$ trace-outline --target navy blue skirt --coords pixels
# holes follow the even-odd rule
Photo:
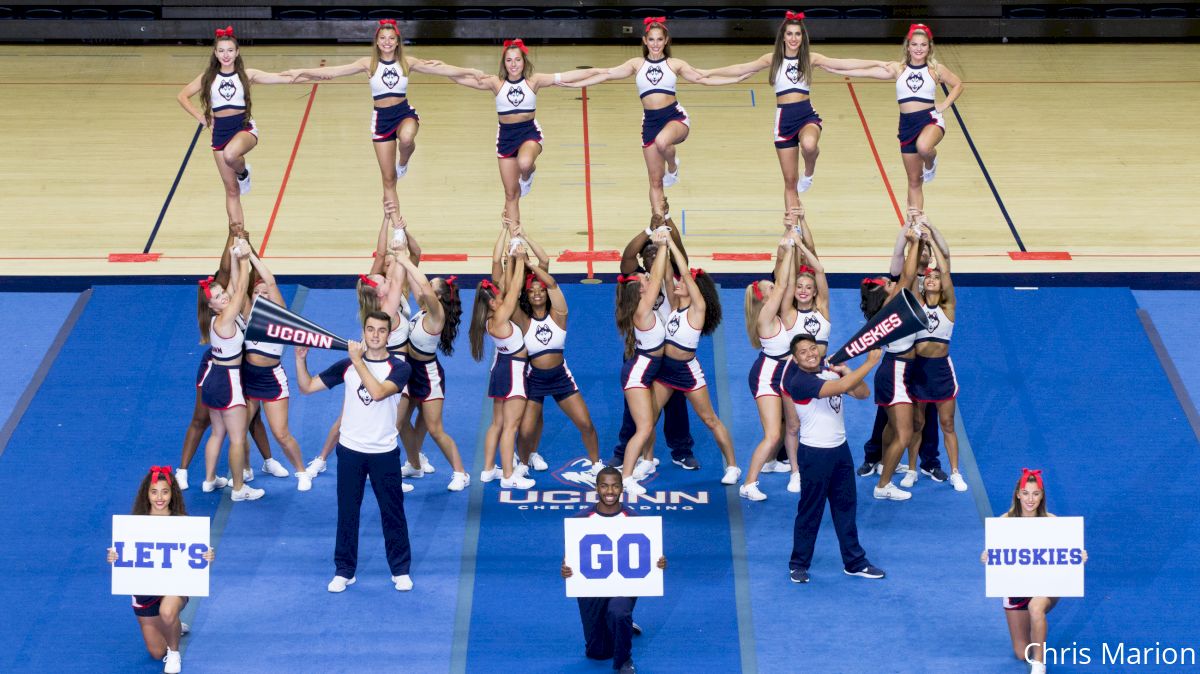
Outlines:
[[[933,108],[909,113],[900,113],[898,132],[898,138],[900,142],[901,153],[908,154],[917,152],[916,140],[926,126],[935,125],[945,131],[945,124],[942,115]]]
[[[385,142],[395,140],[398,128],[405,119],[411,118],[419,122],[419,116],[407,101],[394,106],[374,108],[371,114],[372,141],[377,142]]]
[[[642,147],[647,147],[653,143],[658,135],[667,124],[673,121],[679,122],[690,128],[689,118],[685,109],[676,102],[663,108],[652,110],[643,110],[642,134]]]
[[[250,133],[258,138],[257,128],[253,119],[247,122],[245,114],[238,114],[225,117],[214,117],[211,131],[212,135],[211,146],[213,150],[221,150],[239,133],[244,131]]]
[[[813,108],[809,100],[777,105],[774,133],[774,140],[776,148],[781,148],[797,147],[799,143],[799,134],[805,125],[814,124],[821,128],[822,121]]]
[[[535,119],[529,121],[507,124],[498,124],[497,141],[497,157],[503,158],[515,156],[523,144],[527,142],[534,142],[541,143],[543,139],[542,131]]]

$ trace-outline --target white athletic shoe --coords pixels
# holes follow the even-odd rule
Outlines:
[[[393,576],[391,578],[397,591],[411,591],[414,585],[410,575],[406,574],[405,575]]]
[[[490,482],[494,480],[502,478],[502,471],[498,466],[494,466],[490,469],[485,469],[480,472],[480,481],[484,483]]]
[[[164,674],[179,674],[181,671],[181,656],[180,652],[176,650],[172,650],[168,648],[165,657],[163,658],[164,666],[163,670]]]
[[[771,460],[764,463],[762,467],[760,472],[765,473],[772,473],[776,472],[776,467],[778,463],[776,460]]]
[[[500,483],[501,488],[510,489],[519,489],[526,490],[531,488],[536,485],[535,480],[519,475],[515,470],[511,477],[506,479],[501,476]]]
[[[514,464],[514,469],[513,474],[522,477],[528,477],[530,470],[527,464],[523,463],[519,460],[516,460]]]
[[[741,475],[741,470],[735,465],[733,466],[728,466],[725,470],[723,478],[721,480],[721,484],[730,485],[736,484]]]
[[[910,468],[905,469],[905,474],[900,483],[900,486],[906,488],[912,488],[918,480],[919,474],[917,470]]]
[[[1030,662],[1030,674],[1046,674],[1047,669],[1045,664],[1037,661]]]
[[[237,177],[237,181],[240,195],[248,194],[251,190],[251,177],[250,172],[251,168],[248,162],[245,166],[245,178]]]
[[[677,164],[675,172],[665,172],[663,179],[663,187],[668,188],[679,182],[679,165],[680,163],[677,158],[676,164]]]
[[[431,464],[427,456],[423,453],[419,453],[419,458],[421,465],[421,470],[425,473],[430,474],[434,474],[436,471],[435,467]]]
[[[251,501],[261,499],[265,494],[264,489],[256,489],[244,484],[240,490],[231,491],[230,495],[231,501]]]
[[[421,478],[425,475],[422,469],[414,467],[410,462],[406,461],[402,466],[402,472],[401,470],[402,477],[409,478]]]
[[[267,473],[278,478],[285,478],[289,476],[289,472],[276,460],[273,457],[265,461],[262,467],[262,472]]]
[[[604,462],[601,460],[597,460],[596,462],[592,463],[589,469],[589,473],[593,476],[597,475],[605,466]]]
[[[536,171],[535,171],[530,174],[528,179],[523,179],[519,178],[520,195],[522,198],[528,195],[531,190]]]
[[[181,636],[187,636],[190,632],[190,627],[186,622],[181,622]]]
[[[789,483],[786,490],[791,493],[801,493],[801,477],[799,473],[796,473],[792,473],[789,479]]]
[[[211,481],[202,481],[202,491],[206,493],[212,492],[216,490],[225,488],[229,484],[227,478],[218,476]]]
[[[248,467],[243,470],[243,482],[252,482],[255,478],[255,473],[252,467]],[[232,477],[229,477],[229,480],[232,484]]]
[[[397,180],[402,179],[406,174],[408,169],[408,165],[401,165],[397,160],[396,169]]]
[[[408,493],[414,491],[415,487],[410,483],[406,482],[402,482],[402,493]]]
[[[308,472],[314,475],[325,472],[327,468],[327,462],[324,458],[316,457],[308,465]]]
[[[753,501],[762,501],[767,499],[767,495],[762,492],[757,485],[759,484],[756,480],[755,482],[739,487],[739,495],[743,498]]]
[[[633,477],[638,480],[644,479],[656,470],[655,465],[652,461],[639,458],[635,466],[633,473]]]
[[[470,484],[470,478],[468,473],[462,472],[452,472],[452,479],[447,488],[450,491],[461,491]]]
[[[900,489],[890,482],[883,488],[877,487],[873,488],[873,495],[875,499],[902,501],[910,499],[913,494]]]
[[[340,576],[335,575],[327,586],[327,590],[332,593],[339,593],[345,591],[348,586],[354,584],[356,581],[356,577],[352,577],[348,579]]]
[[[646,488],[639,484],[634,477],[623,478],[623,488],[625,493],[635,496],[643,495],[647,492]]]
[[[949,482],[957,492],[964,492],[968,491],[968,487],[960,473],[955,471],[950,474]]]
[[[813,182],[813,178],[812,174],[807,176],[802,176],[797,185],[797,191],[800,193],[806,192],[807,190],[811,188]]]
[[[308,471],[299,471],[294,474],[298,481],[297,488],[298,491],[305,492],[311,490],[313,477]]]
[[[931,167],[927,169],[922,165],[922,178],[924,183],[930,183],[935,179],[937,167],[937,157],[935,157]]]
[[[183,491],[188,489],[188,470],[186,469],[180,468],[175,470],[175,476],[174,476],[180,490]]]
[[[791,466],[790,462],[786,461],[776,461],[775,464],[774,472],[779,473],[791,473]]]
[[[544,471],[548,470],[548,465],[540,454],[535,452],[531,454],[529,463],[535,471]]]

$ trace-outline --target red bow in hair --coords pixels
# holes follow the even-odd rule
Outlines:
[[[203,290],[205,294],[206,299],[212,299],[212,294],[210,288],[211,285],[214,281],[214,277],[209,276],[205,279],[199,280],[198,284]]]
[[[793,12],[789,10],[785,14],[785,20],[803,21],[805,18],[804,12]]]
[[[377,288],[379,284],[366,275],[360,274],[359,278],[361,282],[373,288]]]
[[[862,280],[861,283],[863,285],[868,285],[885,286],[887,282],[881,281],[883,280],[877,278],[867,277]]]
[[[640,276],[635,273],[627,275],[623,274],[619,274],[617,278],[617,283],[623,283],[636,282],[640,281]]]
[[[931,273],[934,269],[930,267],[927,267],[923,270],[922,275],[927,276]]]
[[[457,298],[457,287],[455,283],[457,279],[457,275],[452,275],[445,278],[444,282],[449,289],[450,297],[452,300]]]
[[[696,279],[699,274],[703,272],[703,268],[690,268],[689,271],[693,281]]]
[[[492,295],[499,295],[500,291],[498,287],[489,279],[483,279],[480,284],[480,288],[483,289],[488,290],[494,294]]]
[[[173,471],[171,466],[153,466],[150,468],[151,484],[158,481],[160,477],[169,484],[171,482]]]
[[[223,29],[216,29],[215,34],[216,38],[234,37],[234,33],[231,25]]]
[[[1042,470],[1033,470],[1026,468],[1022,468],[1022,475],[1020,483],[1020,487],[1024,487],[1032,478],[1038,484],[1038,488],[1044,491],[1044,487],[1041,475],[1042,475]]]
[[[762,292],[760,288],[760,282],[757,280],[751,284],[755,298],[759,301],[763,301],[764,297]]]
[[[522,39],[518,38],[519,39],[504,40],[503,46],[505,50],[514,47],[518,48],[523,54],[528,55],[528,50]]]
[[[925,32],[929,40],[933,41],[933,35],[931,30],[927,25],[918,23],[919,24],[911,24],[906,37],[906,41],[910,40],[915,32],[920,31]]]
[[[643,19],[644,27],[648,29],[650,25],[656,23],[665,25],[667,18],[664,16],[657,17],[646,17]]]
[[[377,31],[385,26],[389,26],[396,30],[397,26],[397,21],[394,19],[379,19],[379,28],[377,28]]]
[[[524,286],[527,291],[530,289],[533,281],[536,280],[536,275],[531,272],[527,272],[525,278],[525,282]]]
[[[799,274],[803,274],[807,273],[815,275],[815,270],[807,265],[801,265],[797,273]]]

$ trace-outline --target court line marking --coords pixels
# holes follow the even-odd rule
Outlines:
[[[1018,247],[1021,252],[1028,252],[1004,203],[965,124],[964,120],[956,105],[952,103],[951,108],[963,133],[965,139],[976,160]],[[945,94],[949,96],[949,90],[945,83],[941,83],[941,88]]]
[[[2,457],[12,436],[48,374],[94,291],[89,289],[80,293],[26,387],[0,431],[0,457]]]
[[[857,113],[879,172],[898,219],[900,226],[904,226],[904,216],[900,209],[893,190],[876,147],[866,119],[855,92],[853,83],[847,77],[845,83],[848,89],[854,106]]]
[[[469,484],[467,519],[465,525],[459,577],[449,671],[453,674],[466,674],[473,602],[484,489],[484,483],[476,478]],[[471,473],[478,477],[483,469],[484,449],[486,434],[492,420],[492,405],[482,405],[480,414],[475,453]]]
[[[1148,311],[1139,307],[1136,312],[1155,352],[1174,393],[1181,406],[1196,439],[1200,442],[1200,414],[1191,398],[1179,372],[1162,339]]]
[[[311,88],[306,106],[283,177],[271,215],[262,241],[258,249],[258,256],[262,259],[267,258],[266,249],[286,188],[310,114],[319,83],[314,83]],[[320,63],[321,68],[326,64],[323,58]]]
[[[593,211],[591,191],[592,184],[591,175],[590,148],[588,114],[588,94],[587,87],[582,87],[581,92],[583,146],[584,162],[583,160],[585,198],[587,225],[587,238],[588,252],[592,252],[594,248],[594,234]],[[593,260],[589,257],[587,261],[587,278],[594,278]]]
[[[204,125],[198,123],[190,144],[181,163],[173,183],[163,204],[157,219],[143,249],[143,254],[149,253],[166,213],[188,164]]]

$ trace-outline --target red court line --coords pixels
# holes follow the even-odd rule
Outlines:
[[[900,226],[904,226],[904,219],[877,150],[866,119],[856,95],[853,84],[847,77],[845,82],[848,89],[868,142],[879,172],[897,216]]]
[[[286,188],[310,113],[317,89],[318,84],[314,83],[310,91],[309,97],[284,175],[277,196],[263,239],[258,249],[259,258],[265,258],[267,246]],[[320,62],[322,68],[325,64],[325,59]]]
[[[421,261],[439,262],[456,261],[466,261],[468,256],[465,254],[432,254],[422,253],[420,257]]]
[[[594,229],[591,190],[591,172],[588,114],[588,96],[587,87],[581,88],[582,96],[582,117],[583,135],[585,199],[587,223],[587,244],[589,253],[594,252]],[[593,260],[590,255],[587,259],[587,268],[588,278],[594,278]]]
[[[1032,260],[1072,260],[1072,257],[1069,252],[1063,251],[1045,251],[1041,252],[1029,251],[1010,251],[1008,254],[1011,259],[1019,261]]]
[[[161,257],[161,253],[110,253],[107,258],[109,262],[155,262]]]
[[[578,262],[587,261],[589,272],[589,278],[591,278],[593,261],[602,261],[609,262],[621,260],[621,253],[616,250],[588,251],[577,251],[564,250],[556,259],[556,261],[563,262]]]
[[[771,254],[767,253],[724,253],[716,252],[711,255],[711,259],[715,261],[725,260],[730,261],[762,261],[771,259]]]

